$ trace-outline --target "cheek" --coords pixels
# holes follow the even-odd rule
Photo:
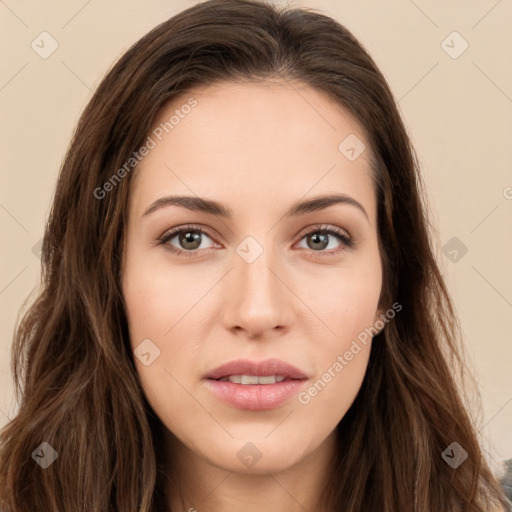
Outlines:
[[[310,304],[315,304],[315,312],[322,321],[320,329],[313,338],[315,342],[313,355],[318,373],[308,389],[299,398],[299,402],[305,405],[311,405],[311,411],[324,409],[329,416],[341,419],[355,399],[365,375],[371,349],[372,337],[375,333],[376,314],[381,290],[382,280],[380,262],[377,258],[372,258],[357,268],[353,267],[350,272],[341,271],[321,287],[322,292],[316,291],[309,296]]]
[[[127,260],[123,282],[123,292],[131,339],[133,345],[137,344],[143,338],[153,338],[157,340],[162,340],[171,336],[169,332],[178,321],[187,314],[187,310],[199,300],[198,290],[204,289],[205,275],[201,286],[201,276],[197,273],[184,272],[179,266],[174,269],[169,268],[169,264],[165,265],[159,260],[153,260],[146,255],[133,251]]]
[[[200,344],[195,340],[204,338],[201,334],[208,316],[205,310],[209,303],[203,298],[211,285],[206,285],[210,281],[214,284],[217,278],[206,273],[186,271],[179,265],[172,269],[166,257],[152,258],[148,254],[134,248],[127,256],[123,281],[123,292],[131,346],[133,351],[137,370],[144,390],[151,401],[158,401],[163,395],[168,402],[170,396],[177,397],[181,389],[177,382],[185,382],[191,375],[190,368],[194,367],[201,348]]]
[[[324,337],[317,347],[319,356],[317,367],[321,369],[318,377],[321,381],[318,385],[319,392],[328,386],[330,391],[326,393],[325,399],[336,396],[335,400],[343,411],[355,397],[366,372],[372,341],[372,328],[374,321],[377,298],[371,297],[366,301],[358,302],[355,297],[350,307],[338,310],[338,315],[329,319],[337,336]]]
[[[187,273],[179,270],[172,271],[162,268],[160,264],[134,250],[127,259],[123,281],[123,291],[131,345],[137,373],[145,396],[160,420],[171,430],[179,430],[181,423],[180,416],[172,413],[177,410],[190,411],[195,403],[184,387],[188,387],[187,380],[197,354],[195,345],[190,341],[193,337],[194,311],[189,311],[192,304],[198,303],[197,290],[205,288],[187,279]],[[188,429],[193,432],[189,424]]]
[[[375,321],[382,284],[382,272],[380,260],[377,250],[363,255],[352,263],[336,268],[330,268],[329,272],[321,271],[312,276],[305,273],[296,276],[295,281],[300,288],[298,292],[305,298],[304,302],[308,305],[312,312],[318,318],[319,330],[316,337],[320,344],[319,354],[332,357],[333,351],[347,350],[351,340],[355,338],[366,328],[372,325]]]
[[[372,340],[370,328],[373,324],[377,300],[374,296],[366,297],[353,295],[350,306],[334,309],[331,315],[325,318],[337,335],[318,336],[315,345],[315,349],[312,353],[318,372],[304,391],[298,395],[298,401],[312,417],[321,418],[326,424],[326,429],[333,428],[344,416],[357,396],[367,370]]]

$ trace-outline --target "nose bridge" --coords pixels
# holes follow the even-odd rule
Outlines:
[[[271,236],[266,237],[264,242],[249,236],[240,243],[236,250],[228,293],[227,322],[233,326],[241,327],[252,333],[286,325],[288,321],[289,296],[290,292],[282,282],[287,280],[283,276],[279,276],[282,271],[278,261],[278,256],[270,245]]]

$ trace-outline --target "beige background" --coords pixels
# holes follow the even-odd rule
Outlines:
[[[372,54],[395,94],[420,160],[440,238],[439,259],[458,310],[483,398],[482,436],[489,441],[495,460],[512,458],[512,267],[512,0],[451,1],[433,0],[358,1],[312,0],[288,2],[293,6],[306,6],[322,10],[347,26]],[[155,25],[196,2],[183,0],[119,1],[86,0],[33,2],[0,0],[0,35],[3,52],[0,72],[1,162],[0,225],[2,240],[0,283],[1,330],[0,347],[0,426],[15,412],[9,363],[13,329],[17,314],[25,298],[37,284],[39,276],[38,248],[59,168],[76,121],[101,78],[118,56]],[[56,51],[44,60],[31,47],[32,41],[39,44],[44,30],[59,43]],[[453,236],[468,248],[465,255],[449,246],[441,250]],[[453,58],[466,44],[470,45],[459,57]]]

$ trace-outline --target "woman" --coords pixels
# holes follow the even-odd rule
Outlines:
[[[459,328],[447,290],[434,258],[420,176],[413,150],[387,84],[368,54],[344,27],[324,15],[305,10],[282,10],[249,0],[211,0],[187,9],[154,29],[131,48],[108,73],[84,111],[63,164],[43,245],[43,290],[15,332],[13,368],[20,405],[18,415],[2,430],[0,504],[7,511],[190,511],[273,510],[419,512],[504,510],[505,500],[484,459],[458,387],[465,382],[459,346]]]

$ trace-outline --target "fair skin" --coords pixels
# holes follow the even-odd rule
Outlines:
[[[382,285],[382,271],[377,234],[377,205],[369,160],[369,145],[358,122],[323,94],[303,84],[269,83],[227,83],[189,91],[163,110],[155,125],[165,121],[192,96],[199,104],[146,155],[133,176],[123,259],[122,282],[132,349],[148,338],[161,352],[148,367],[135,357],[138,374],[146,397],[167,431],[167,449],[183,493],[183,505],[174,491],[169,498],[173,510],[271,512],[314,510],[335,446],[335,428],[355,399],[367,368],[371,341],[349,360],[308,403],[300,402],[297,395],[269,410],[243,410],[219,400],[205,384],[204,374],[231,360],[276,358],[289,362],[307,374],[301,392],[309,390],[345,354],[359,334],[379,318],[378,304]],[[233,211],[230,218],[167,204],[144,216],[144,212],[157,200],[170,195],[197,196],[217,201]],[[355,200],[361,207],[345,202],[290,217],[284,215],[295,203],[330,194],[343,194]],[[337,148],[341,141],[353,133],[366,145],[366,150],[352,162]],[[176,234],[161,245],[157,240],[172,228],[193,224],[206,233],[187,239]],[[257,241],[263,252],[250,263],[237,250],[248,236]],[[237,454],[249,443],[256,446],[261,458],[249,468]],[[318,234],[316,226],[336,228],[355,243],[350,248],[335,236]],[[169,248],[191,253],[191,258],[173,253]]]

